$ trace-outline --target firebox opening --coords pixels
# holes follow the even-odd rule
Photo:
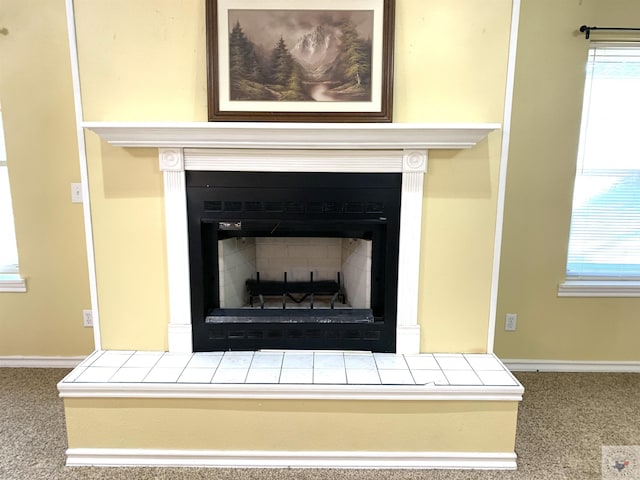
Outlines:
[[[221,309],[276,309],[281,310],[298,309],[370,309],[372,240],[358,238],[316,237],[233,237],[218,240],[218,272]]]
[[[372,247],[371,232],[366,232],[361,236],[370,238],[308,237],[244,237],[232,236],[218,240],[219,292],[220,308],[212,308],[207,312],[206,323],[279,321],[284,322],[351,322],[370,323],[374,321],[374,314],[371,308],[371,261]]]

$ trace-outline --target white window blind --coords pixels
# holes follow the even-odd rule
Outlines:
[[[640,44],[593,44],[590,49],[586,71],[586,80],[570,234],[567,267],[567,278],[588,279],[599,278],[640,279]]]
[[[13,274],[18,272],[18,259],[15,233],[13,212],[10,192],[4,136],[4,129],[2,121],[2,114],[0,109],[0,274]]]

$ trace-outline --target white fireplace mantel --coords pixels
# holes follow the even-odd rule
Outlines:
[[[423,192],[428,149],[470,149],[501,125],[493,123],[472,124],[332,123],[226,123],[219,122],[169,123],[84,122],[81,126],[94,132],[115,147],[151,147],[159,149],[159,160],[164,179],[170,316],[168,345],[170,352],[192,352],[185,170],[230,171],[335,172],[402,172],[402,188],[398,274],[396,353],[420,353],[420,327],[418,322],[419,276]]]
[[[148,123],[128,122],[84,122],[83,127],[93,131],[112,145],[123,147],[234,148],[257,149],[373,149],[377,150],[398,149],[466,149],[474,146],[492,131],[500,128],[500,124],[491,123],[431,124],[397,123],[328,123],[316,124],[312,123],[228,122]]]

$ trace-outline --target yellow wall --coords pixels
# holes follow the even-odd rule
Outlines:
[[[97,2],[88,0],[75,1],[85,119],[89,121],[206,121],[206,91],[203,1],[150,0]],[[423,350],[485,352],[487,337],[493,242],[501,132],[495,132],[477,148],[467,152],[432,152],[426,183],[420,314],[423,331]],[[128,151],[107,146],[91,133],[87,134],[103,344],[104,348],[165,349],[168,313],[161,175],[153,151]],[[458,1],[454,7],[446,0],[397,0],[396,6],[395,105],[394,120],[400,122],[502,122],[502,117],[511,9],[511,0]]]
[[[75,356],[87,354],[93,350],[93,331],[82,326],[82,310],[91,308],[90,304],[82,211],[82,205],[70,203],[70,183],[80,180],[64,0],[3,0],[0,9],[0,28],[5,28],[9,33],[0,36],[0,100],[4,121],[7,152],[21,273],[27,279],[28,293],[0,293],[0,356],[9,355]]]
[[[518,402],[404,401],[249,400],[241,399],[217,400],[201,399],[95,399],[65,398],[65,408],[69,448],[103,448],[268,451],[316,451],[497,452],[513,452]]]
[[[207,109],[206,91],[204,1],[147,0],[133,2],[122,0],[109,2],[75,1],[75,7],[84,115],[86,121],[206,121]],[[158,169],[157,150],[112,148],[90,132],[86,134],[92,207],[103,348],[165,350],[167,346],[168,304],[162,175]]]
[[[640,359],[638,346],[640,299],[602,298],[557,298],[557,286],[564,278],[584,79],[584,70],[589,43],[577,30],[581,24],[604,26],[629,26],[631,19],[640,19],[640,3],[634,0],[595,1],[523,0],[518,45],[512,131],[507,186],[495,351],[504,358],[532,359],[636,361]],[[503,332],[504,317],[507,312],[519,314],[517,332]],[[592,38],[605,38],[594,34]]]
[[[421,350],[426,351],[451,351],[484,352],[486,348],[490,301],[490,293],[501,134],[498,130],[489,135],[488,139],[469,151],[430,151],[423,214],[423,235],[421,259],[420,320],[422,327]],[[397,5],[396,63],[395,76],[395,120],[401,122],[503,122],[503,115],[511,8],[511,1],[493,0],[481,3],[472,1],[456,2],[455,8],[450,1],[401,1]]]

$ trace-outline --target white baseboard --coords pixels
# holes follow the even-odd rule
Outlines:
[[[630,373],[640,373],[640,361],[575,361],[553,360],[519,359],[501,359],[504,365],[511,371],[519,371],[523,372],[528,371],[553,372],[575,372]]]
[[[0,367],[12,367],[35,368],[74,368],[80,364],[87,356],[69,357],[37,356],[0,356]]]
[[[366,469],[371,468],[392,469],[517,469],[515,453],[455,452],[338,452],[316,451],[291,452],[281,451],[207,451],[85,448],[73,448],[67,450],[67,466],[136,466],[189,467],[250,468],[349,468]]]

